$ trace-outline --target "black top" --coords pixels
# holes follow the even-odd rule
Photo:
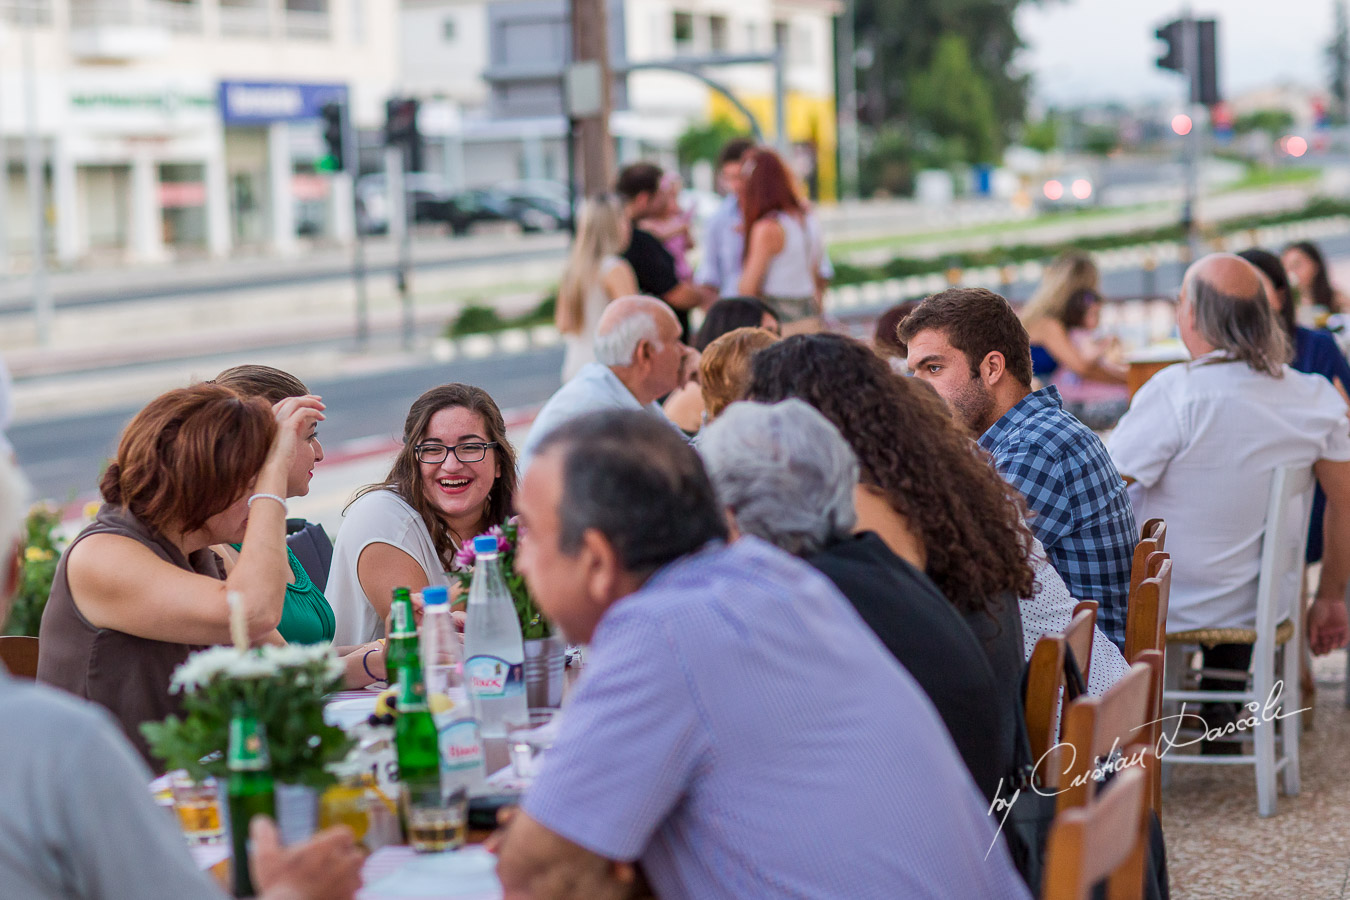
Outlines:
[[[977,785],[990,801],[995,795],[1001,778],[1013,770],[1017,707],[1008,705],[978,639],[930,579],[926,575],[892,552],[874,532],[865,532],[831,545],[807,560],[835,583],[866,623],[927,694],[943,720]],[[1019,681],[1012,679],[1012,690],[1015,695]]]
[[[999,606],[993,617],[984,612],[971,613],[964,616],[967,625],[981,644],[998,686],[1001,703],[1005,706],[1011,704],[1020,709],[1022,702],[1020,686],[1023,671],[1026,665],[1020,604],[1015,596],[1008,594],[998,599]]]
[[[656,237],[634,225],[629,245],[623,256],[634,270],[639,291],[643,294],[662,299],[680,283],[676,270],[674,257]],[[680,322],[686,343],[690,339],[688,313],[684,310],[673,310]]]

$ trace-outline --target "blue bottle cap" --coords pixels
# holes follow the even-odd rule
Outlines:
[[[426,586],[422,592],[422,599],[426,605],[445,604],[448,602],[448,594],[447,589],[443,586]]]
[[[489,535],[481,535],[474,538],[474,548],[475,554],[496,554],[498,551],[498,542],[496,537]]]

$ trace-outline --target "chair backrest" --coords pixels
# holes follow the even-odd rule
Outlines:
[[[1141,539],[1150,539],[1156,541],[1158,550],[1165,550],[1166,522],[1161,518],[1153,518],[1146,521],[1141,530]]]
[[[1150,665],[1151,670],[1150,687],[1150,703],[1146,718],[1146,723],[1142,733],[1147,746],[1156,754],[1161,744],[1162,729],[1165,651],[1161,649],[1148,649],[1142,651],[1130,662]],[[1161,767],[1150,767],[1146,774],[1149,785],[1149,807],[1161,818],[1162,800],[1162,788]]]
[[[1042,900],[1085,900],[1092,895],[1093,886],[1104,879],[1110,878],[1109,895],[1113,900],[1131,900],[1142,897],[1148,841],[1148,828],[1145,778],[1140,770],[1132,768],[1119,773],[1090,804],[1057,814],[1047,840],[1043,881]]]
[[[35,679],[37,674],[39,649],[39,641],[38,637],[22,636],[0,636],[0,660],[12,676],[28,679]]]
[[[1130,666],[1130,670],[1100,697],[1083,696],[1069,703],[1064,715],[1062,742],[1072,746],[1067,762],[1059,771],[1057,811],[1084,805],[1090,799],[1094,782],[1090,776],[1098,760],[1107,757],[1114,749],[1124,751],[1133,745],[1143,745],[1147,739],[1149,710],[1153,704],[1153,666],[1144,662]]]
[[[305,570],[310,579],[321,591],[325,591],[333,554],[333,544],[320,523],[307,522],[303,519],[287,519],[288,530],[287,545]]]
[[[1079,602],[1075,607],[1071,621],[1063,632],[1085,681],[1089,678],[1094,632],[1098,608],[1098,602],[1089,600]]]
[[[1165,651],[1166,627],[1172,572],[1172,562],[1169,554],[1159,551],[1150,554],[1146,566],[1147,575],[1131,593],[1128,605],[1126,625],[1125,657],[1127,661],[1133,663],[1141,652],[1151,649]]]
[[[1058,717],[1061,689],[1064,683],[1064,665],[1067,643],[1062,635],[1046,634],[1037,641],[1028,663],[1024,714],[1033,762],[1039,764],[1046,753],[1058,742]]]
[[[1265,635],[1273,636],[1279,622],[1286,616],[1293,620],[1296,634],[1301,634],[1301,602],[1294,602],[1300,596],[1312,496],[1315,479],[1309,466],[1287,466],[1276,470],[1273,476],[1267,510],[1257,590],[1256,628],[1259,643]],[[1262,649],[1259,645],[1255,650],[1254,659],[1263,659]]]

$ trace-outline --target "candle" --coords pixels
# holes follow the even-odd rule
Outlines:
[[[248,649],[249,644],[247,624],[242,592],[230,590],[227,594],[227,601],[230,612],[230,629],[231,637],[236,649],[242,654]]]

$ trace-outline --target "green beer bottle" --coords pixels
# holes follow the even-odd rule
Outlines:
[[[412,784],[440,783],[439,734],[428,706],[419,651],[414,643],[397,672],[397,705],[398,713],[395,723],[395,742],[400,781]]]
[[[231,827],[233,884],[235,897],[251,897],[255,895],[249,871],[248,846],[249,825],[255,815],[275,816],[274,782],[270,770],[270,756],[264,727],[242,702],[236,704],[230,724],[227,763],[229,772],[228,785],[228,805]]]
[[[411,593],[407,587],[398,587],[393,590],[391,613],[391,630],[387,640],[386,653],[386,668],[388,679],[392,682],[408,655],[410,648],[415,652],[418,644]]]

